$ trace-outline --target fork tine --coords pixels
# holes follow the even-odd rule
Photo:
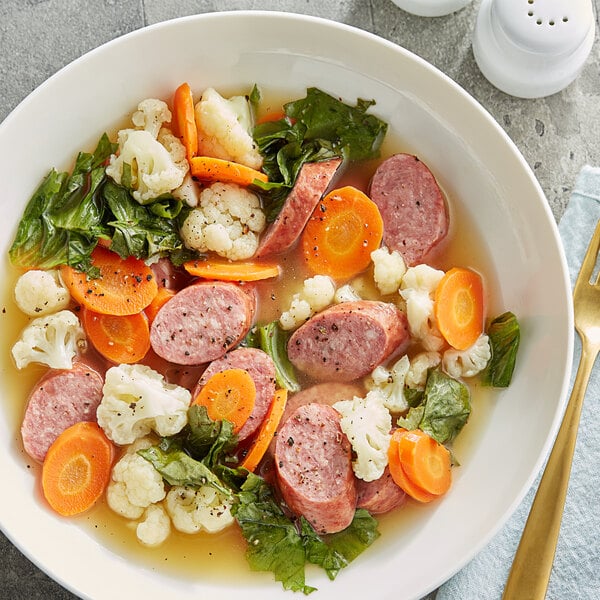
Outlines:
[[[595,267],[600,247],[600,219],[597,224],[592,238],[589,244],[577,279],[576,286],[586,283],[590,283]],[[600,273],[599,275],[595,283],[597,283],[600,277]]]

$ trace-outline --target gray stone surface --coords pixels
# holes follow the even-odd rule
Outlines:
[[[578,171],[585,164],[600,165],[600,41],[596,40],[592,52],[580,77],[564,91],[544,99],[528,100],[514,98],[495,89],[479,72],[471,50],[471,37],[479,5],[478,0],[453,15],[437,18],[420,18],[401,11],[389,0],[237,0],[223,1],[189,0],[0,0],[0,122],[28,94],[52,74],[82,54],[120,35],[153,23],[185,15],[222,10],[280,10],[324,17],[358,27],[397,43],[432,63],[462,86],[488,110],[517,145],[539,180],[555,217],[559,219],[566,205]],[[74,598],[30,563],[5,537],[0,534],[0,600],[65,600]],[[9,493],[11,482],[4,482],[3,493]]]

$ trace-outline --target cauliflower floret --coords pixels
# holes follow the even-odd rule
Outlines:
[[[176,189],[172,193],[173,197],[182,201],[191,207],[197,207],[200,201],[200,189],[198,185],[194,180],[189,171],[184,178],[183,183]]]
[[[191,394],[186,388],[167,383],[161,375],[149,367],[141,364],[123,364],[109,369],[106,373],[102,400],[97,410],[97,419],[99,424],[110,439],[118,444],[124,445],[148,434],[153,430],[159,435],[164,436],[177,434],[187,423],[187,412],[191,399]]]
[[[186,247],[202,252],[212,251],[223,257],[233,260],[247,259],[254,255],[258,247],[259,236],[266,224],[265,215],[260,206],[260,199],[249,190],[233,184],[215,183],[202,191],[198,208],[193,209],[186,218],[182,226],[180,233]]]
[[[111,477],[106,493],[109,507],[115,512],[129,519],[137,519],[141,517],[148,506],[164,499],[166,492],[162,477],[149,461],[134,452],[128,452],[113,466]]]
[[[85,346],[85,334],[78,318],[74,313],[68,310],[62,310],[50,315],[34,319],[24,328],[19,339],[12,348],[12,354],[18,369],[21,369],[33,362],[45,364],[54,369],[72,369],[72,359],[78,354],[79,349]]]
[[[171,152],[147,130],[123,129],[118,132],[119,154],[110,156],[110,163],[106,169],[106,173],[117,183],[122,184],[124,164],[130,165],[131,179],[130,184],[133,196],[140,204],[144,204],[181,186],[189,167],[185,157],[185,149],[179,140],[171,134],[165,133],[158,136],[167,142]]]
[[[334,298],[334,302],[339,303],[353,301],[357,301],[362,299],[361,297],[354,287],[350,284],[346,284],[337,289]]]
[[[171,523],[170,518],[161,504],[152,504],[145,510],[144,519],[136,526],[136,534],[139,541],[144,545],[150,547],[156,547],[163,543],[169,537],[171,530]]]
[[[30,270],[20,276],[15,285],[14,294],[15,300],[20,310],[30,316],[41,316],[53,313],[66,308],[70,301],[70,293],[62,284],[58,270],[54,269],[49,271],[37,270]]]
[[[255,169],[261,169],[263,159],[251,135],[252,123],[252,118],[248,100],[243,96],[235,96],[229,99],[224,99],[214,88],[206,88],[195,108],[195,114],[199,138],[199,144],[203,154],[240,163]]]
[[[313,277],[304,280],[301,292],[294,294],[291,301],[290,308],[282,313],[279,320],[281,327],[285,330],[291,330],[310,318],[314,314],[332,303],[334,299],[336,289],[334,281],[328,276],[322,275],[317,275]]]
[[[434,303],[433,297],[437,286],[444,275],[443,271],[437,270],[425,264],[420,264],[407,270],[402,280],[400,294],[406,303],[406,312],[410,330],[413,336],[421,341],[426,350],[437,351],[444,345],[444,341],[435,324],[433,315]]]
[[[352,463],[355,476],[366,481],[373,481],[381,477],[388,462],[388,452],[391,436],[392,421],[389,411],[385,408],[382,397],[378,390],[368,392],[365,398],[354,397],[353,399],[336,402],[333,406],[341,415],[340,423],[342,430],[348,438],[356,455],[356,459]]]
[[[391,412],[397,413],[405,411],[409,408],[404,392],[405,380],[410,364],[408,356],[404,355],[389,370],[381,365],[375,368],[365,382],[368,390],[377,390],[381,396],[384,406]]]
[[[385,247],[381,247],[371,253],[371,257],[374,267],[374,280],[378,288],[383,295],[391,294],[397,291],[404,275],[407,269],[404,260],[400,253],[395,250],[391,252]]]
[[[481,334],[471,347],[463,351],[451,349],[445,351],[442,358],[442,369],[450,376],[454,378],[468,377],[472,377],[484,369],[491,357],[491,351],[489,343],[489,337],[485,334]]]
[[[439,352],[431,351],[419,353],[412,358],[405,380],[405,385],[411,389],[424,390],[425,388],[427,378],[429,369],[437,367],[441,361],[441,357]]]
[[[164,101],[157,99],[150,98],[144,100],[138,104],[138,109],[132,116],[132,122],[138,129],[142,129],[147,131],[156,139],[164,123],[171,123],[172,115],[167,105]]]
[[[232,524],[234,519],[231,513],[231,503],[223,494],[210,485],[204,485],[196,490],[191,488],[180,486],[174,486],[167,495],[166,502],[166,509],[171,518],[174,528],[185,533],[194,533],[203,530],[214,533]]]

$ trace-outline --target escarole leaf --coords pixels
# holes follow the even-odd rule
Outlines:
[[[397,420],[398,426],[408,429],[420,429],[442,444],[450,442],[455,439],[466,423],[471,413],[470,394],[468,388],[461,382],[447,375],[437,368],[429,372],[426,384],[422,403],[409,409],[407,415]]]
[[[350,526],[339,533],[321,537],[304,518],[300,518],[300,529],[283,512],[275,500],[269,487],[262,478],[250,473],[239,494],[239,504],[233,506],[233,510],[237,520],[248,543],[246,554],[251,568],[258,571],[271,571],[285,589],[302,592],[307,595],[316,589],[305,582],[305,564],[311,563],[319,566],[325,570],[330,579],[335,579],[340,570],[346,566],[379,537],[376,520],[365,510],[357,510]]]
[[[10,261],[16,266],[28,268],[50,268],[63,264],[68,264],[82,271],[89,272],[91,268],[90,255],[99,238],[107,234],[103,221],[103,208],[100,193],[102,184],[105,179],[103,163],[116,148],[104,133],[93,154],[79,152],[72,174],[50,171],[27,204],[9,252]]]
[[[253,136],[264,159],[263,169],[270,179],[267,183],[257,182],[257,187],[262,190],[267,210],[267,218],[270,222],[276,217],[287,195],[293,186],[303,163],[316,162],[340,156],[347,160],[364,160],[377,157],[387,130],[387,124],[373,115],[366,112],[375,102],[358,99],[356,106],[351,106],[314,87],[307,90],[306,97],[284,105],[285,117],[279,120],[259,124],[254,128]]]
[[[492,356],[481,376],[482,384],[486,386],[503,387],[509,387],[515,367],[517,353],[520,342],[520,327],[516,317],[512,312],[507,311],[491,321],[487,331],[489,338]]]

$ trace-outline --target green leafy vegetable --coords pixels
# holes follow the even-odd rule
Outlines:
[[[292,392],[298,392],[300,388],[295,372],[294,368],[287,355],[287,343],[291,333],[284,330],[279,326],[277,320],[265,325],[253,328],[245,340],[245,344],[249,346],[260,348],[270,356],[275,364],[276,372],[276,379],[278,386]]]
[[[267,207],[267,217],[271,222],[276,217],[294,183],[303,164],[339,157],[349,160],[364,160],[377,157],[387,130],[387,123],[366,112],[375,101],[358,100],[355,108],[316,88],[309,88],[305,98],[288,103],[284,107],[286,117],[277,121],[261,123],[254,128],[253,136],[264,159],[263,169],[269,177],[269,183],[257,184],[263,191]]]
[[[300,530],[283,512],[275,500],[269,487],[262,478],[250,473],[239,494],[239,504],[234,506],[233,511],[247,541],[247,558],[252,569],[259,571],[272,571],[277,581],[281,581],[285,590],[302,591],[305,595],[310,593],[316,589],[306,584],[305,577],[305,565],[308,561],[323,568],[330,579],[334,579],[340,570],[346,566],[379,537],[376,520],[365,510],[358,510],[350,526],[343,531],[321,538],[304,518],[300,518]]]
[[[512,312],[508,311],[495,318],[490,324],[487,331],[490,343],[492,356],[481,376],[482,384],[486,386],[503,387],[508,387],[511,381],[515,366],[517,354],[520,342],[520,327],[516,317]]]
[[[422,403],[410,408],[406,416],[397,420],[398,426],[408,429],[421,429],[441,444],[453,441],[468,420],[471,410],[469,390],[464,384],[448,376],[439,369],[429,371]]]

